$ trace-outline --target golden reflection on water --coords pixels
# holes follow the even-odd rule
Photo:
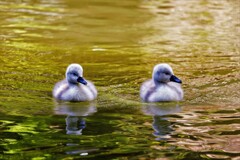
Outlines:
[[[196,152],[207,152],[213,149],[231,153],[236,154],[234,153],[239,153],[239,144],[235,144],[240,140],[238,135],[235,134],[237,128],[239,128],[239,124],[233,118],[239,116],[238,112],[232,112],[232,116],[231,114],[230,118],[228,114],[214,112],[214,111],[210,114],[206,115],[202,114],[206,111],[197,111],[200,113],[179,113],[178,115],[182,117],[182,119],[177,119],[177,123],[174,127],[176,136],[179,133],[180,136],[172,139],[177,145]],[[229,157],[223,154],[219,154],[217,153],[209,153],[207,157],[223,158],[227,158]],[[204,106],[201,108],[207,108],[210,106]],[[230,124],[229,121],[233,121]],[[213,125],[207,125],[209,124],[215,124]]]
[[[120,141],[119,134],[131,135],[123,140],[127,142],[129,147],[137,150],[138,146],[130,145],[130,140],[136,142],[146,142],[146,137],[152,140],[151,133],[157,131],[154,137],[159,137],[161,124],[166,126],[165,130],[169,144],[195,152],[200,152],[211,158],[223,158],[236,157],[240,147],[235,143],[239,141],[238,131],[239,127],[239,115],[240,73],[239,69],[240,57],[240,28],[239,15],[240,4],[238,0],[193,0],[185,1],[181,0],[149,1],[114,1],[64,0],[36,0],[12,1],[2,0],[0,4],[0,62],[0,99],[0,112],[10,115],[51,115],[54,107],[51,92],[54,83],[63,78],[66,67],[70,63],[74,62],[83,64],[85,76],[94,81],[100,93],[97,102],[98,112],[95,113],[95,106],[82,108],[79,113],[94,113],[93,118],[99,112],[116,113],[114,118],[122,116],[120,120],[114,120],[110,123],[118,123],[119,130],[114,132],[116,141]],[[154,65],[161,62],[167,62],[172,66],[175,72],[183,81],[183,86],[185,93],[185,100],[179,104],[182,110],[173,111],[180,108],[174,106],[169,114],[162,118],[157,111],[166,112],[153,105],[144,109],[145,115],[142,115],[142,104],[139,98],[139,88],[141,83],[151,77],[151,72]],[[38,124],[36,119],[30,124],[26,121],[9,127],[10,132],[17,132],[21,130],[27,133],[42,133],[36,130]],[[153,142],[149,140],[144,149],[151,149],[158,152],[166,149],[169,153],[168,146],[160,145],[161,138]],[[79,112],[69,107],[58,106],[61,112],[69,116]],[[122,149],[113,150],[117,153],[126,148],[124,143],[117,142]],[[115,142],[115,140],[100,142],[106,144]],[[9,143],[18,143],[13,139],[8,139]],[[7,125],[14,122],[10,121],[1,121]],[[221,150],[217,153],[213,151]]]

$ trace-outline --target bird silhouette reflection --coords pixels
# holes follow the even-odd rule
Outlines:
[[[86,129],[86,124],[85,117],[86,117],[96,112],[97,112],[97,110],[95,106],[95,103],[91,102],[72,103],[70,102],[60,102],[55,104],[55,114],[60,115],[67,115],[66,119],[66,134],[77,135],[82,135],[82,132],[85,127]]]
[[[154,130],[153,136],[154,135],[156,138],[156,140],[163,140],[167,139],[171,137],[171,133],[174,131],[172,127],[172,123],[168,120],[170,115],[180,112],[181,110],[180,106],[178,104],[166,103],[152,103],[148,104],[145,104],[142,108],[143,113],[146,115],[150,115],[153,117],[153,121],[152,126]]]

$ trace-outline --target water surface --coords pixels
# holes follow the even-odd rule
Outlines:
[[[239,140],[239,106],[240,102],[239,95],[240,85],[239,81],[240,43],[240,4],[238,0],[202,0],[180,1],[174,0],[152,1],[136,0],[129,1],[91,0],[84,0],[80,2],[76,0],[1,0],[0,5],[0,99],[0,159],[144,159],[155,159],[159,158],[174,159],[240,159]],[[170,63],[176,75],[182,79],[185,94],[184,101],[177,103],[149,104],[142,103],[139,97],[139,89],[142,82],[150,78],[152,69],[155,64],[164,62]],[[53,100],[51,91],[55,83],[64,78],[65,68],[71,63],[79,63],[83,66],[85,78],[93,81],[97,87],[99,94],[98,99],[91,103],[57,103]]]

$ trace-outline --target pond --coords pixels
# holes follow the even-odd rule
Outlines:
[[[240,113],[240,18],[240,4],[238,0],[193,0],[189,1],[165,0],[134,0],[128,1],[92,0],[0,0],[0,7],[0,113],[0,159],[30,159],[37,160],[60,159],[68,160],[73,159],[167,159],[240,159]],[[149,104],[141,102],[139,95],[139,90],[142,82],[150,78],[153,66],[159,63],[167,63],[171,65],[175,74],[183,80],[184,100],[178,103],[159,103]],[[52,89],[55,83],[64,78],[66,67],[72,63],[80,63],[84,69],[84,77],[94,82],[99,92],[98,99],[90,103],[56,103],[52,97]]]

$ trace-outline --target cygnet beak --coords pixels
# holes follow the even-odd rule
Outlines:
[[[80,83],[85,84],[83,85],[87,85],[87,84],[86,80],[82,77],[78,77],[77,81]]]
[[[173,75],[170,77],[170,81],[172,81],[178,83],[182,83],[182,81],[177,77]]]

